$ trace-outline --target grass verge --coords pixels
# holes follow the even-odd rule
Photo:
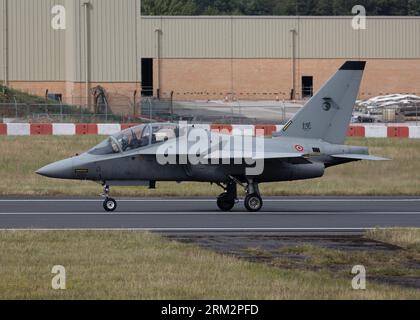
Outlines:
[[[400,287],[370,284],[367,291],[353,291],[351,285],[352,274],[333,276],[328,272],[296,270],[272,267],[262,264],[248,262],[202,249],[195,246],[177,243],[153,234],[137,232],[65,231],[36,232],[32,231],[0,231],[0,299],[420,299],[420,291],[404,289]],[[66,268],[67,290],[57,291],[51,289],[52,271],[53,265],[62,265]]]
[[[399,228],[393,229],[375,229],[367,232],[366,237],[375,240],[396,245],[406,249],[420,252],[420,228],[409,228],[405,229]],[[420,256],[419,259],[420,264]]]
[[[328,169],[324,178],[304,181],[265,184],[261,186],[262,194],[266,196],[291,195],[368,195],[372,196],[387,195],[411,195],[416,196],[420,195],[420,161],[414,160],[420,158],[420,140],[398,139],[351,139],[347,142],[352,145],[369,146],[371,153],[391,158],[394,161],[384,162],[359,162]],[[39,168],[49,163],[86,151],[105,138],[97,136],[81,136],[69,137],[34,136],[30,137],[0,137],[0,173],[2,180],[0,187],[0,196],[97,196],[101,190],[100,186],[90,182],[53,180],[37,176],[34,172]],[[112,195],[119,196],[215,196],[221,192],[220,188],[206,184],[186,183],[180,186],[175,183],[158,183],[158,190],[150,190],[143,188],[113,188]]]

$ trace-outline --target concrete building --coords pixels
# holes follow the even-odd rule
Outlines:
[[[0,79],[10,86],[42,96],[47,92],[61,97],[65,102],[84,105],[88,103],[87,94],[93,87],[100,85],[106,89],[114,104],[127,104],[140,94],[167,97],[172,93],[176,100],[199,100],[231,98],[248,100],[304,98],[311,95],[346,59],[367,59],[368,64],[360,95],[365,98],[382,94],[399,93],[420,94],[420,17],[367,17],[366,30],[353,30],[351,17],[141,17],[140,0],[0,0],[1,11],[0,58]]]

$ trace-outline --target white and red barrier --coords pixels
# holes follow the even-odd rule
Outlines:
[[[414,139],[420,139],[420,126],[412,126],[408,127],[409,129],[409,138]]]
[[[122,130],[135,126],[137,124],[67,124],[63,123],[43,124],[15,123],[0,124],[0,135],[15,136],[49,135],[60,136],[87,135],[111,135],[119,132]],[[403,138],[420,139],[420,126],[393,125],[391,126],[375,124],[377,125],[354,125],[349,127],[348,132],[348,137],[385,138]],[[219,132],[237,135],[260,135],[271,136],[274,132],[281,131],[284,126],[278,125],[222,125],[195,124],[194,127]]]
[[[52,128],[53,130],[53,135],[70,135],[68,136],[76,135],[76,126],[73,124],[63,124],[59,123],[61,124],[53,124]]]
[[[365,137],[368,138],[385,138],[388,136],[388,132],[387,127],[383,126],[364,126],[365,130]]]

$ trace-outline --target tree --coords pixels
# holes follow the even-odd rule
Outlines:
[[[142,0],[143,15],[303,15],[323,15],[328,16],[333,15],[352,15],[351,9],[356,5],[361,5],[365,7],[368,15],[372,16],[379,15],[420,15],[420,0]]]
[[[408,0],[408,10],[407,14],[413,16],[419,16],[420,14],[420,0]]]
[[[188,16],[197,14],[197,10],[196,1],[192,0],[142,0],[142,15],[170,15],[174,16],[179,15],[183,15]]]

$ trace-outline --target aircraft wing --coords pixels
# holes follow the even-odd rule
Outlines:
[[[381,161],[387,161],[391,160],[391,159],[380,157],[363,154],[339,154],[337,155],[331,155],[331,157],[343,159],[358,160]]]
[[[236,156],[234,152],[232,155],[227,154],[227,155],[222,152],[214,152],[204,157],[206,158],[204,159],[222,159],[227,158],[232,159],[239,158],[237,159],[249,158],[253,160],[264,160],[281,159],[302,158],[304,154],[294,153],[288,153],[268,152],[260,153],[252,154],[254,155],[248,157],[245,155],[239,154],[241,155]]]
[[[295,153],[288,153],[270,152],[266,152],[262,153],[258,153],[253,156],[253,160],[260,160],[267,159],[265,160],[276,159],[284,159],[295,158],[299,158],[303,157],[303,154]]]
[[[221,160],[226,159],[239,159],[266,160],[275,160],[299,158],[303,158],[304,154],[299,153],[265,152],[258,152],[258,150],[247,149],[245,150],[223,150],[223,149],[211,152],[205,152],[206,147],[204,144],[201,150],[201,156],[205,159],[217,159]],[[177,149],[176,141],[167,143],[166,147],[161,149],[151,148],[138,152],[139,155],[155,155],[155,156],[168,154],[173,155],[192,156],[196,156],[196,154],[191,153],[187,150],[183,150],[179,151]]]

